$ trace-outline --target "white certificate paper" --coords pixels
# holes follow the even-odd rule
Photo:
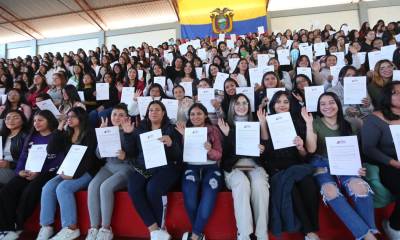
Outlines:
[[[331,54],[336,56],[337,58],[337,65],[340,66],[344,66],[346,65],[344,56],[344,52],[333,52],[335,53],[331,53]]]
[[[393,70],[393,81],[400,81],[400,70]]]
[[[255,97],[254,96],[254,88],[252,87],[239,87],[237,88],[236,89],[236,94],[243,94],[249,99],[251,107],[251,111],[254,112],[255,110],[255,105],[254,101]]]
[[[166,85],[166,77],[164,76],[160,76],[158,77],[154,77],[154,83],[156,83],[160,85],[162,86],[160,87],[164,88]]]
[[[297,70],[297,74],[303,74],[309,77],[310,80],[313,81],[312,76],[312,71],[310,67],[297,67],[296,70]]]
[[[61,114],[54,104],[51,99],[48,99],[43,101],[37,102],[36,103],[36,104],[40,110],[49,110],[55,117],[59,117]]]
[[[141,119],[144,119],[145,115],[146,115],[147,109],[149,105],[153,100],[154,99],[150,96],[147,96],[143,97],[138,97],[137,100],[138,104],[139,112]]]
[[[211,102],[214,98],[215,100],[215,92],[214,88],[198,88],[198,102],[199,102],[205,106],[208,112],[209,113],[213,113],[215,112],[215,108],[213,106]]]
[[[359,150],[358,142],[356,136],[344,136],[340,137],[327,137],[325,138],[327,149],[330,171],[331,174],[334,175],[357,176],[360,168],[361,168],[361,160]]]
[[[129,105],[133,103],[133,100],[135,92],[135,87],[123,87],[121,95],[121,103],[124,103],[129,106]]]
[[[393,140],[395,147],[397,158],[398,161],[400,161],[400,125],[389,125],[389,126]]]
[[[260,151],[259,147],[260,141],[260,123],[258,122],[236,122],[236,153],[237,155],[248,156],[260,156]]]
[[[87,146],[77,145],[72,145],[61,165],[57,172],[57,174],[63,174],[67,176],[74,176],[75,173],[87,149]]]
[[[262,69],[258,68],[251,68],[249,69],[250,83],[253,88],[257,82],[257,84],[261,85],[263,74],[263,73]]]
[[[257,54],[257,63],[258,61],[257,67],[259,68],[263,68],[268,65],[268,62],[270,58],[268,54]]]
[[[235,69],[240,59],[241,58],[232,58],[228,59],[228,61],[230,70],[230,74],[231,72],[232,74]]]
[[[84,91],[78,91],[78,96],[79,94],[80,99],[83,103],[84,100],[85,102]]]
[[[367,97],[367,87],[366,78],[365,76],[361,76],[359,77],[345,77],[343,81],[344,85],[344,104],[362,104],[362,99]]]
[[[304,47],[299,47],[300,51],[300,55],[306,55],[312,63],[313,61],[313,53],[312,46],[302,46]]]
[[[118,151],[122,149],[121,146],[120,134],[119,129],[116,125],[112,127],[98,128],[95,129],[98,145],[99,152],[101,157],[103,158],[108,157],[117,157],[118,155]]]
[[[290,60],[289,55],[290,57],[290,51],[287,49],[279,49],[281,50],[277,50],[278,59],[280,63],[280,65],[290,65]]]
[[[205,61],[207,58],[207,54],[206,49],[202,48],[201,49],[197,49],[197,54],[199,58],[203,61]]]
[[[332,86],[336,86],[338,82],[338,79],[339,73],[342,68],[342,66],[337,65],[335,66],[331,66],[330,68],[330,72],[333,78],[332,81]]]
[[[35,144],[34,146],[33,144],[29,150],[28,155],[25,166],[25,170],[33,172],[41,172],[42,168],[47,157],[47,144]]]
[[[4,159],[3,150],[2,137],[0,137],[0,159]]]
[[[96,83],[96,100],[109,100],[109,83]]]
[[[376,64],[379,60],[383,59],[382,56],[381,52],[379,51],[375,51],[371,52],[368,52],[368,54],[369,66],[370,70],[374,70]]]
[[[185,128],[184,141],[184,145],[183,158],[184,162],[204,163],[207,162],[207,151],[205,147],[205,143],[207,142],[207,127],[192,127],[190,128]]]
[[[193,93],[193,83],[191,82],[180,82],[179,84],[184,88],[185,92],[185,96],[189,96],[192,97]]]
[[[222,91],[224,91],[224,83],[227,78],[229,78],[229,74],[224,73],[220,72],[218,72],[215,80],[214,87],[216,89]]]
[[[195,70],[197,79],[202,79],[203,68],[201,67],[196,67]]]
[[[162,99],[162,102],[165,106],[167,113],[168,118],[172,119],[177,120],[178,110],[178,105],[179,101],[174,99]]]
[[[321,42],[322,43],[316,43],[312,46],[314,46],[315,56],[322,56],[326,55],[325,43]]]
[[[294,140],[297,135],[291,116],[289,112],[274,114],[267,117],[268,126],[272,141],[274,149],[278,149],[290,147],[295,146]]]
[[[313,86],[309,87],[305,87],[305,98],[306,108],[308,112],[315,112],[317,111],[318,101],[319,97],[324,93],[324,87],[322,86]]]
[[[162,133],[160,129],[159,129],[151,131],[141,134],[140,133],[140,138],[145,164],[146,169],[148,169],[162,166],[167,165],[167,161],[164,146],[164,144],[158,139],[162,137]]]

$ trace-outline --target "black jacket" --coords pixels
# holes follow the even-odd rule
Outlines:
[[[11,138],[11,144],[10,149],[11,155],[13,159],[13,162],[10,162],[10,167],[11,169],[15,169],[16,165],[22,151],[27,135],[27,133],[23,131],[20,131],[17,135]],[[6,142],[7,138],[6,136],[2,136],[3,149]]]

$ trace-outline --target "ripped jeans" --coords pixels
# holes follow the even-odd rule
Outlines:
[[[329,174],[329,167],[328,158],[317,155],[312,157],[311,162],[315,169],[314,176],[321,190],[324,202],[328,204],[347,227],[356,239],[363,239],[369,232],[374,233],[378,232],[375,225],[374,210],[372,192],[368,184],[359,176],[337,176]],[[339,182],[342,187],[341,189],[350,197],[354,203],[354,209],[347,201],[338,187],[336,182]]]
[[[182,182],[182,190],[184,198],[185,207],[192,225],[192,232],[197,235],[202,234],[210,216],[214,208],[217,195],[221,187],[222,177],[221,172],[217,164],[213,164],[211,165],[187,165]]]

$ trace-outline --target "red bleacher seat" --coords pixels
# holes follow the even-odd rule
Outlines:
[[[112,222],[112,226],[115,236],[142,238],[148,238],[148,232],[146,227],[138,215],[133,206],[127,192],[117,192],[115,198],[115,207]],[[219,194],[214,212],[210,219],[205,231],[208,240],[233,240],[236,236],[236,225],[234,216],[232,196],[230,192],[221,192]],[[191,228],[184,206],[183,197],[180,192],[172,192],[168,194],[168,204],[166,220],[166,225],[169,233],[176,239],[180,239],[183,233]],[[319,215],[320,228],[319,235],[325,240],[341,240],[354,239],[351,234],[343,224],[329,208],[321,203]],[[76,194],[78,209],[79,226],[82,233],[85,234],[90,226],[87,204],[87,192],[81,191]],[[30,217],[25,226],[26,231],[31,232],[38,232],[39,228],[39,206],[34,214]],[[388,217],[393,209],[393,204],[385,208],[376,209],[376,221],[379,228],[383,218]],[[282,235],[282,240],[300,240],[304,239],[303,235],[299,233],[286,234],[286,233]],[[59,218],[55,225],[57,229],[60,227]],[[271,239],[274,239],[271,235]]]

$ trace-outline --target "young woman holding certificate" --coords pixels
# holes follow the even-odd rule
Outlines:
[[[40,222],[41,228],[37,238],[39,240],[47,240],[54,234],[52,223],[54,225],[57,202],[58,201],[60,207],[62,230],[55,236],[51,239],[64,239],[62,240],[74,239],[80,236],[80,231],[77,225],[78,221],[77,216],[77,208],[74,194],[81,189],[86,188],[93,177],[97,172],[99,166],[99,162],[94,154],[97,144],[94,131],[89,125],[87,112],[82,108],[76,107],[69,110],[65,119],[61,119],[57,129],[53,133],[52,139],[49,143],[47,149],[49,154],[67,154],[73,145],[79,145],[88,147],[81,158],[73,160],[80,161],[73,175],[64,175],[64,171],[52,179],[43,187],[41,201]],[[64,131],[65,123],[67,126]]]
[[[319,97],[317,111],[318,116],[314,119],[311,113],[308,113],[304,107],[302,110],[302,116],[306,123],[307,132],[306,135],[306,148],[309,153],[314,154],[311,158],[311,163],[314,167],[314,176],[320,188],[325,203],[329,205],[349,229],[356,239],[376,240],[374,234],[378,232],[375,225],[374,212],[372,193],[368,184],[359,176],[347,176],[331,175],[329,167],[327,149],[325,138],[327,137],[348,136],[353,134],[350,125],[344,118],[340,101],[336,94],[328,92],[323,94]],[[354,203],[354,208],[349,204],[337,185],[339,183],[345,188],[347,195],[349,195]],[[362,177],[366,175],[365,169],[361,168],[358,172]]]
[[[144,119],[140,123],[139,127],[134,129],[133,124],[124,123],[122,127],[125,134],[126,141],[123,147],[126,151],[126,156],[135,158],[134,165],[134,171],[129,175],[128,182],[128,191],[134,205],[140,216],[149,230],[151,240],[168,240],[172,237],[166,231],[162,230],[163,214],[163,204],[162,197],[176,184],[180,177],[181,170],[182,152],[181,136],[175,129],[174,125],[170,123],[164,104],[160,101],[152,101],[149,105]],[[157,145],[159,140],[164,146],[165,155],[161,155],[161,151],[153,150],[152,159],[156,159],[166,158],[167,165],[150,168],[146,168],[146,165],[154,164],[151,162],[147,162],[144,149],[148,150],[148,147],[142,144],[141,135],[155,131],[161,131],[160,137],[151,144]],[[150,144],[149,141],[144,144]]]
[[[5,121],[4,125],[1,129],[1,135],[2,151],[0,157],[0,190],[3,185],[8,183],[15,175],[14,169],[15,169],[18,160],[21,153],[22,149],[27,133],[28,122],[23,112],[18,110],[9,110],[5,117]]]
[[[249,240],[250,236],[253,232],[253,216],[252,212],[254,212],[254,217],[256,229],[255,233],[257,239],[264,240],[268,239],[267,231],[268,221],[269,187],[267,174],[263,167],[264,163],[261,161],[262,157],[241,155],[236,154],[237,147],[236,144],[236,125],[239,123],[252,122],[252,117],[251,108],[249,99],[244,94],[239,94],[234,96],[230,104],[227,114],[227,122],[221,119],[219,120],[218,124],[223,134],[223,158],[222,163],[225,174],[225,180],[228,188],[232,190],[234,205],[235,216],[237,224],[239,240]],[[262,143],[267,139],[267,132],[266,125],[261,125],[261,144],[255,146],[257,152],[251,154],[260,156],[264,151],[265,147]],[[251,136],[254,140],[258,136]]]
[[[183,234],[182,240],[200,240],[205,239],[204,234],[204,229],[213,210],[218,192],[221,186],[222,179],[222,175],[219,168],[219,162],[222,156],[221,135],[218,127],[212,125],[208,117],[207,109],[201,103],[195,103],[189,110],[189,119],[186,124],[186,129],[191,136],[186,136],[185,124],[181,122],[177,124],[176,128],[184,137],[191,138],[200,138],[190,131],[195,131],[204,130],[207,138],[207,142],[201,142],[202,146],[198,145],[194,146],[194,141],[184,143],[193,145],[183,149],[190,151],[193,147],[203,149],[204,156],[206,161],[193,159],[197,156],[190,152],[188,155],[184,151],[184,161],[188,163],[185,168],[185,173],[182,180],[182,190],[184,198],[185,207],[192,225],[192,232]],[[185,159],[187,155],[191,159]],[[200,189],[201,195],[199,193]]]
[[[58,121],[51,112],[47,110],[43,110],[36,113],[34,117],[32,131],[27,137],[21,154],[19,158],[15,172],[17,175],[10,180],[0,191],[0,232],[4,233],[0,237],[0,238],[13,239],[18,239],[19,235],[22,231],[25,221],[35,210],[40,199],[42,188],[47,182],[56,175],[56,170],[61,164],[63,157],[62,153],[54,155],[49,154],[44,156],[45,160],[43,166],[38,166],[37,169],[41,167],[41,171],[34,172],[26,169],[28,162],[28,158],[29,154],[33,154],[30,150],[33,146],[41,144],[48,144],[52,136],[53,130],[57,128]],[[28,164],[31,166],[44,159],[35,159]]]
[[[312,166],[306,163],[307,150],[305,148],[303,139],[305,139],[306,132],[305,125],[300,116],[294,115],[291,111],[291,100],[290,93],[283,91],[279,91],[274,94],[271,100],[269,108],[272,116],[277,116],[281,113],[290,113],[297,135],[293,140],[293,145],[289,147],[277,149],[274,143],[271,128],[289,124],[283,122],[278,125],[270,125],[270,132],[266,146],[265,154],[266,158],[266,168],[268,173],[271,177],[271,191],[272,219],[280,219],[280,221],[272,221],[271,224],[273,234],[278,235],[283,231],[287,231],[291,232],[300,230],[305,235],[305,240],[319,240],[317,233],[319,228],[318,219],[318,207],[319,202],[318,193],[318,189],[312,176]],[[268,124],[264,117],[265,114],[260,115],[260,124]],[[288,211],[284,206],[292,205],[293,211]],[[290,219],[296,219],[294,216],[299,220],[297,224]],[[284,134],[283,129],[279,129],[280,134]],[[280,222],[286,222],[286,224],[280,224]],[[298,226],[302,226],[299,230]],[[282,198],[279,196],[286,196]]]
[[[379,175],[383,185],[398,199],[400,195],[400,188],[399,184],[400,176],[400,166],[398,149],[396,145],[399,140],[395,135],[398,135],[398,131],[392,132],[392,127],[397,128],[400,124],[400,82],[395,81],[385,86],[383,92],[383,97],[382,110],[375,112],[367,117],[361,131],[363,150],[368,159],[379,167]],[[400,239],[400,203],[397,199],[394,211],[392,213],[389,219],[384,221],[383,225],[385,232],[390,239]]]
[[[114,192],[127,187],[128,175],[132,169],[129,164],[130,160],[126,158],[126,154],[124,150],[120,150],[117,157],[107,157],[105,166],[102,167],[90,183],[88,187],[88,205],[91,227],[86,238],[88,240],[97,240],[95,239],[110,240],[114,237],[111,228],[111,221],[114,205]],[[122,129],[123,124],[130,124],[130,118],[125,104],[121,103],[114,107],[111,114],[111,122],[113,126],[118,126],[120,130],[121,143],[125,141]],[[103,119],[100,127],[108,127],[108,119]],[[96,154],[101,157],[98,150],[96,150]]]

